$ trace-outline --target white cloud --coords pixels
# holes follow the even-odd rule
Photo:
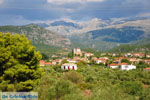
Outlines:
[[[101,2],[105,0],[46,0],[49,2],[47,3],[59,4],[72,3],[80,3],[93,2]]]
[[[4,3],[3,2],[3,0],[0,0],[0,4]]]
[[[136,16],[139,17],[150,17],[150,12],[148,13],[142,13]]]

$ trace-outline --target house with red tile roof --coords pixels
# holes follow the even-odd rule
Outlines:
[[[118,68],[119,66],[119,64],[117,64],[113,63],[108,66],[113,69],[115,68]]]
[[[138,63],[142,60],[138,58],[128,58],[129,62],[131,62],[133,64],[140,64]]]
[[[118,64],[112,63],[114,64],[110,64],[109,67],[113,69],[115,68],[119,68],[120,65],[120,70],[129,70],[136,69],[136,66],[132,65],[130,65],[127,63],[122,63]]]
[[[40,66],[45,66],[45,61],[44,60],[40,60]]]
[[[49,62],[47,62],[43,61],[45,60],[40,60],[40,66],[49,66],[53,64]]]
[[[150,59],[142,60],[145,62],[143,63],[150,64]]]
[[[113,62],[113,63],[118,64],[122,61],[118,58],[115,58]]]
[[[130,65],[127,63],[121,63],[118,65]]]
[[[47,62],[46,61],[45,66],[49,66],[53,64],[49,62]]]
[[[87,59],[88,58],[94,55],[93,53],[84,53],[84,55]]]
[[[103,63],[101,64],[106,64],[106,61],[108,60],[104,59],[99,59],[95,60],[95,63],[98,64]]]
[[[135,57],[139,57],[140,58],[145,57],[145,54],[143,53],[133,53],[134,58]]]
[[[150,71],[150,68],[144,68],[144,71]]]

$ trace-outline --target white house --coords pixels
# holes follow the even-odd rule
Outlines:
[[[89,57],[90,57],[94,55],[93,53],[85,53],[84,56],[88,58]]]
[[[77,70],[77,65],[72,63],[66,63],[62,65],[61,68],[63,70]]]
[[[67,61],[70,63],[77,63],[77,60],[73,60],[69,59]]]
[[[96,59],[95,63],[96,61],[96,64],[100,64],[101,63],[106,64],[106,61],[108,60],[104,59]]]
[[[120,70],[129,70],[136,69],[136,66],[132,65],[121,65]]]
[[[110,66],[109,64],[110,68],[115,69],[113,68],[118,68],[120,66],[117,64],[110,64]]]

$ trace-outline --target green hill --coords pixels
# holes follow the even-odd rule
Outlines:
[[[108,52],[112,52],[116,53],[121,52],[121,53],[134,52],[150,52],[150,43],[146,43],[148,44],[138,44],[140,45],[136,44],[131,44],[121,45],[110,50],[108,50]]]
[[[61,37],[61,36],[56,33],[52,32],[53,31],[48,30],[36,25],[32,24],[28,25],[22,26],[0,26],[0,32],[6,33],[9,32],[12,34],[17,34],[15,33],[21,34],[25,34],[28,39],[31,40],[33,45],[37,47],[37,50],[39,50],[43,53],[48,54],[46,55],[51,55],[57,52],[63,48],[70,47],[70,43],[71,44],[69,39]]]

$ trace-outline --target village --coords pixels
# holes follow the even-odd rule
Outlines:
[[[60,65],[62,70],[77,70],[77,63],[82,62],[83,62],[89,65],[87,66],[96,65],[100,65],[105,67],[114,69],[119,68],[121,70],[128,70],[137,69],[137,65],[141,64],[145,64],[146,65],[143,69],[143,70],[148,71],[150,70],[150,54],[147,54],[143,52],[133,53],[124,53],[120,54],[114,53],[101,53],[98,57],[93,54],[95,53],[92,53],[83,51],[82,52],[80,48],[74,48],[72,51],[72,57],[64,57],[56,59],[49,59],[49,61],[40,60],[40,66],[49,66]],[[52,58],[56,58],[59,56],[53,55],[52,54]]]

